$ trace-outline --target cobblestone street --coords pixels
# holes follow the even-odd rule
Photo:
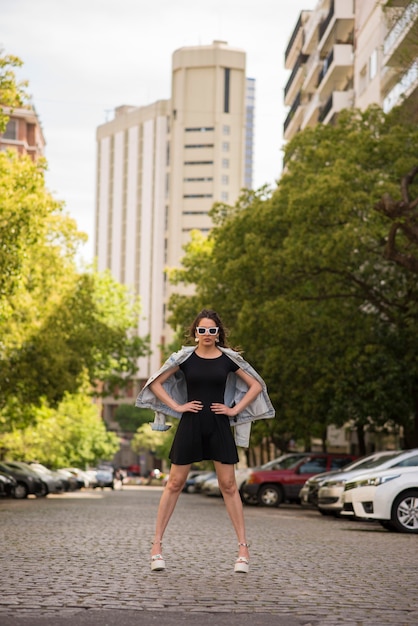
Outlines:
[[[417,574],[418,537],[387,532],[377,524],[321,517],[315,510],[305,510],[295,505],[285,505],[277,509],[245,507],[248,537],[252,544],[250,573],[246,575],[233,574],[233,566],[236,555],[236,540],[221,498],[211,498],[195,494],[182,494],[165,536],[164,551],[167,568],[165,572],[150,572],[149,553],[160,489],[151,487],[127,487],[120,491],[88,491],[39,499],[0,501],[1,546],[1,571],[0,622],[1,626],[69,626],[155,624],[170,626],[177,624],[243,626],[299,626],[303,625],[330,626],[341,624],[376,626],[395,625],[418,625]]]

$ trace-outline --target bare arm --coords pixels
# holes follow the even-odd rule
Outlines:
[[[158,376],[149,386],[154,395],[166,405],[178,413],[191,412],[196,413],[200,411],[203,406],[201,402],[197,401],[186,402],[185,404],[179,405],[168,393],[163,387],[163,383],[172,375],[179,370],[179,366],[176,366],[167,370]]]
[[[229,417],[234,417],[244,409],[259,395],[262,390],[261,384],[254,378],[239,368],[235,373],[247,384],[248,388],[247,392],[240,401],[240,402],[233,407],[229,407],[221,403],[212,403],[211,409],[214,413],[227,415]]]

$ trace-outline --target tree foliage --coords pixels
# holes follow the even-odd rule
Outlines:
[[[85,389],[73,395],[65,394],[63,399],[56,408],[51,407],[48,403],[44,402],[37,406],[31,408],[33,419],[31,424],[23,429],[15,428],[1,435],[0,440],[1,453],[3,458],[27,461],[34,460],[54,468],[74,466],[83,468],[95,466],[99,460],[110,460],[119,448],[119,440],[115,434],[107,431],[104,423],[101,418],[98,405],[92,403],[90,396]]]
[[[22,61],[17,57],[13,55],[5,55],[2,49],[0,49],[0,133],[4,133],[9,117],[10,111],[17,107],[24,105],[27,99],[26,89],[27,85],[27,81],[18,81],[14,69],[22,66]]]
[[[113,416],[113,418],[119,425],[122,431],[132,433],[136,432],[139,427],[153,421],[154,417],[154,412],[149,409],[139,409],[131,404],[120,404],[117,408]]]
[[[140,301],[126,288],[114,280],[109,272],[98,272],[94,267],[79,269],[76,257],[79,245],[87,236],[78,231],[75,221],[66,214],[63,203],[55,200],[47,189],[45,183],[46,160],[34,161],[11,150],[0,153],[0,431],[8,440],[7,449],[11,449],[12,439],[19,440],[18,431],[28,428],[41,429],[42,415],[52,416],[57,423],[66,416],[58,407],[76,397],[88,382],[90,392],[111,394],[127,385],[137,370],[138,357],[149,354],[149,338],[139,338],[136,332]],[[4,129],[10,109],[24,102],[23,84],[17,83],[13,68],[21,64],[17,58],[0,54],[0,129]]]
[[[183,325],[191,303],[195,311],[202,306],[210,306],[218,310],[229,325],[231,344],[244,348],[245,354],[264,377],[277,410],[278,419],[266,425],[270,439],[278,445],[293,437],[309,442],[311,435],[324,438],[327,423],[341,425],[350,420],[358,428],[404,427],[406,445],[416,442],[418,429],[414,423],[418,377],[417,350],[418,293],[415,276],[384,258],[384,251],[387,240],[387,222],[374,207],[384,193],[395,195],[402,177],[416,165],[417,128],[400,121],[395,112],[387,117],[377,107],[364,111],[345,111],[334,126],[319,125],[298,134],[285,148],[286,169],[275,191],[244,192],[234,207],[216,205],[212,213],[215,224],[201,258],[198,275],[186,271],[193,258],[186,248],[184,279],[185,284],[195,282],[196,290],[192,299],[178,297],[171,302],[173,324]]]

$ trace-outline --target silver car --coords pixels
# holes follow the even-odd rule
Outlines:
[[[334,478],[340,478],[342,473],[350,472],[356,469],[366,469],[381,459],[385,459],[393,455],[394,451],[385,451],[381,452],[377,452],[355,460],[340,469],[335,470],[314,475],[305,482],[299,494],[300,502],[302,506],[311,506],[318,507],[318,493],[320,488],[324,483],[333,479]],[[325,514],[329,511],[320,511]]]
[[[363,459],[364,463],[351,470],[344,469],[342,472],[330,477],[323,482],[319,488],[318,495],[318,509],[323,514],[330,514],[339,515],[343,508],[343,496],[345,483],[368,470],[377,468],[382,469],[388,469],[396,466],[405,464],[410,465],[418,465],[418,448],[405,451],[395,451],[383,453],[377,453]]]

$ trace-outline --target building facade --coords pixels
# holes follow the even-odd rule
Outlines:
[[[144,379],[161,364],[161,346],[171,339],[166,322],[166,307],[173,288],[166,280],[165,268],[179,267],[192,229],[208,233],[211,227],[209,212],[215,202],[234,203],[242,188],[252,186],[253,130],[255,94],[255,82],[245,76],[246,56],[244,51],[232,48],[222,41],[214,41],[211,45],[182,48],[174,52],[172,59],[172,87],[170,99],[158,101],[145,107],[121,106],[116,109],[114,118],[97,128],[97,173],[95,249],[99,270],[109,269],[118,281],[130,287],[141,298],[141,314],[138,324],[138,334],[150,337],[152,354],[139,360],[139,378]]]
[[[46,141],[36,112],[32,106],[27,107],[19,107],[9,111],[6,106],[3,111],[9,115],[9,119],[4,133],[0,135],[0,150],[15,149],[20,155],[28,155],[34,160],[44,155]]]
[[[342,109],[355,107],[363,110],[372,104],[377,104],[387,112],[400,103],[416,115],[418,108],[418,0],[319,0],[315,10],[302,12],[291,36],[285,54],[285,66],[291,72],[284,90],[284,102],[289,108],[284,124],[284,138],[287,142],[299,131],[319,123],[331,123]]]

